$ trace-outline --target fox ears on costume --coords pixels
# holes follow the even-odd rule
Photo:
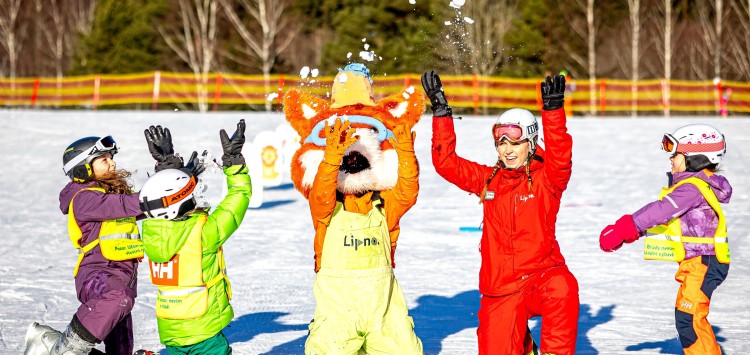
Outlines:
[[[356,115],[372,117],[378,120],[391,130],[397,126],[405,125],[410,129],[418,122],[425,109],[424,93],[420,90],[413,87],[410,87],[399,93],[388,96],[376,102],[374,107],[363,104],[354,104],[337,108],[331,108],[331,103],[320,96],[304,93],[294,89],[289,90],[283,97],[283,108],[286,118],[292,126],[303,139],[311,133],[316,124],[323,120],[331,118]]]

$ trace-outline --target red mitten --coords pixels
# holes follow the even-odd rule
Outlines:
[[[624,215],[613,224],[608,226],[600,233],[600,248],[606,252],[611,252],[620,248],[625,243],[631,243],[637,240],[641,236],[633,220],[632,215]]]

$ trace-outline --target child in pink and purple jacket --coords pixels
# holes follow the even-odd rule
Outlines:
[[[715,173],[726,151],[724,136],[714,127],[704,124],[691,124],[678,129],[672,134],[666,134],[662,140],[663,149],[671,154],[672,171],[669,175],[669,186],[663,190],[660,199],[646,205],[631,215],[624,215],[613,225],[606,226],[600,236],[600,248],[606,252],[616,251],[625,243],[631,243],[643,236],[647,236],[644,252],[646,259],[678,261],[679,265],[675,278],[680,284],[675,307],[676,326],[684,353],[688,355],[722,354],[711,326],[707,319],[712,292],[726,279],[729,268],[729,252],[726,234],[726,223],[719,203],[728,203],[733,190],[726,178]]]

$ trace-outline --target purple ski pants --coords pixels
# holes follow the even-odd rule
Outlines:
[[[107,355],[131,355],[133,351],[133,332],[131,312],[136,294],[136,280],[135,275],[129,275],[121,270],[85,270],[81,269],[76,279],[76,285],[78,298],[81,303],[75,315],[83,326],[96,338],[103,341],[105,345],[105,351]]]

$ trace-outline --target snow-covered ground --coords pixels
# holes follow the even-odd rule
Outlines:
[[[580,283],[581,310],[577,354],[682,354],[673,321],[677,283],[673,280],[676,264],[643,260],[641,240],[612,254],[600,252],[597,239],[602,228],[657,197],[669,166],[667,155],[658,149],[662,134],[686,123],[709,122],[726,134],[729,151],[722,169],[735,188],[731,203],[726,206],[733,261],[727,281],[714,292],[710,318],[726,354],[740,354],[750,349],[750,312],[746,298],[750,293],[750,243],[746,240],[750,226],[750,166],[744,151],[750,148],[750,119],[683,118],[609,118],[573,118],[568,123],[574,142],[574,173],[563,199],[556,232],[568,264]],[[177,151],[186,154],[195,149],[207,149],[220,156],[218,129],[233,130],[240,117],[247,121],[249,139],[262,130],[272,130],[284,121],[282,114],[223,113],[208,114],[164,112],[4,111],[0,113],[0,276],[0,354],[16,354],[22,351],[25,330],[31,321],[40,321],[62,330],[78,306],[71,272],[76,254],[67,237],[66,219],[58,210],[58,193],[67,181],[61,170],[61,154],[69,142],[87,135],[113,135],[122,149],[116,158],[119,167],[135,171],[134,186],[139,189],[153,165],[141,132],[151,124],[163,124],[171,129]],[[478,227],[482,213],[476,199],[446,182],[436,174],[430,160],[431,117],[425,116],[417,126],[416,150],[421,164],[419,203],[402,219],[402,233],[396,258],[396,275],[404,291],[426,354],[476,354],[476,312],[478,308],[479,232],[460,232],[459,227]],[[224,247],[234,295],[235,318],[225,331],[236,354],[301,354],[315,305],[311,290],[314,278],[312,245],[313,233],[307,204],[286,179],[281,187],[265,190],[262,208],[249,210],[244,223]],[[459,155],[491,165],[496,158],[489,132],[493,117],[467,117],[456,122]],[[155,289],[148,280],[147,266],[141,265],[139,297],[133,311],[136,346],[160,351],[154,313]],[[531,320],[532,331],[538,335],[540,322]]]

